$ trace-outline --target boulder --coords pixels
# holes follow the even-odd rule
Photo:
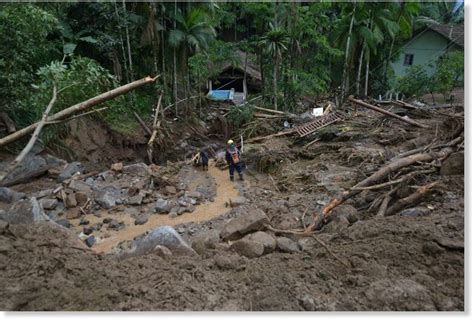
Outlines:
[[[262,254],[266,254],[271,252],[275,250],[276,246],[276,239],[271,235],[267,233],[260,231],[256,232],[248,235],[244,237],[244,239],[248,239],[251,241],[262,244],[264,248],[264,253]]]
[[[166,200],[161,198],[157,200],[155,204],[155,212],[162,214],[166,214],[170,212],[172,208],[172,203],[168,200]]]
[[[173,254],[184,255],[196,255],[196,253],[176,231],[172,226],[162,226],[152,230],[133,241],[129,250],[121,254],[123,256],[139,256],[151,252],[159,245],[167,247]]]
[[[141,215],[134,221],[134,225],[142,225],[148,222],[149,216],[147,215]]]
[[[109,191],[101,190],[102,191],[97,191],[94,193],[94,197],[97,204],[99,204],[102,208],[106,209],[110,209],[116,205],[116,197],[111,193]]]
[[[151,175],[151,171],[149,167],[146,164],[142,163],[136,163],[138,164],[134,164],[128,165],[123,167],[123,171],[124,173],[136,176],[147,176]]]
[[[464,151],[460,151],[462,152],[457,152],[453,153],[450,155],[442,162],[440,170],[440,174],[443,175],[463,175],[464,173]]]
[[[68,208],[72,208],[77,206],[77,201],[74,193],[71,193],[67,195],[65,201],[65,206]]]
[[[118,162],[120,163],[115,163],[111,165],[111,170],[115,172],[119,173],[123,172],[124,167],[122,162]]]
[[[43,209],[50,210],[51,210],[55,209],[58,203],[57,199],[47,199],[45,198],[40,200],[40,203]]]
[[[277,248],[281,251],[287,253],[292,253],[297,252],[299,251],[297,243],[288,238],[284,237],[278,237],[277,240]]]
[[[90,186],[84,182],[79,180],[73,179],[69,184],[69,188],[74,189],[72,190],[83,192],[89,194],[93,193],[92,192],[92,190]]]
[[[81,192],[77,192],[76,191],[75,196],[77,203],[78,206],[84,206],[87,201],[89,197],[87,193]]]
[[[45,173],[49,166],[44,158],[38,155],[32,155],[30,152],[17,167],[4,178],[3,183],[5,184],[11,181],[20,177],[28,177],[32,176],[39,171],[42,172],[43,168]]]
[[[126,227],[123,221],[119,222],[117,220],[113,219],[108,223],[108,225],[107,229],[120,230]]]
[[[231,207],[237,207],[243,205],[247,203],[247,199],[246,198],[241,196],[237,196],[230,199],[229,202]]]
[[[65,181],[66,179],[71,178],[74,174],[78,173],[80,174],[84,173],[85,168],[84,167],[81,162],[75,162],[68,164],[61,172],[58,177],[58,181],[61,182]]]
[[[92,247],[95,244],[96,240],[94,236],[92,235],[90,236],[84,241],[85,243],[88,247]]]
[[[251,240],[247,238],[243,238],[233,243],[230,248],[236,252],[241,255],[249,258],[253,258],[261,256],[264,254],[264,245],[261,243],[254,241]]]
[[[249,233],[263,229],[269,222],[268,218],[264,212],[259,209],[249,208],[245,211],[242,211],[242,215],[234,219],[227,223],[221,231],[220,236],[224,241],[231,240],[235,240],[240,238]]]
[[[201,255],[208,249],[214,249],[219,241],[219,234],[217,231],[211,230],[204,234],[194,237],[192,241],[192,247],[197,253]]]
[[[177,193],[177,191],[175,187],[173,186],[167,186],[165,187],[165,191],[168,195],[169,194],[173,195]]]
[[[127,203],[127,204],[132,205],[141,205],[143,201],[143,195],[139,194],[136,195],[128,198]]]
[[[20,193],[13,190],[7,187],[0,187],[0,202],[11,203],[15,202],[25,197],[26,196],[24,193]]]
[[[66,214],[66,218],[70,220],[73,219],[77,219],[81,217],[81,211],[79,207],[75,207],[68,210]]]
[[[36,199],[37,198],[32,197],[31,199],[21,200],[14,203],[10,208],[3,212],[0,212],[0,219],[11,224],[29,224],[42,221],[48,221],[49,219],[47,215],[44,212],[42,207]]]

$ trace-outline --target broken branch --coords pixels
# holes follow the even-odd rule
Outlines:
[[[42,129],[44,126],[49,113],[57,99],[57,90],[56,85],[53,85],[53,91],[52,98],[48,105],[43,113],[41,120],[37,124],[31,137],[27,144],[17,157],[9,165],[6,169],[0,172],[0,183],[2,183],[6,176],[14,170],[22,161],[25,157],[30,151],[36,142]]]
[[[55,121],[60,120],[68,116],[73,114],[84,110],[124,94],[130,91],[140,87],[146,84],[154,82],[158,76],[154,77],[146,77],[123,86],[114,89],[67,108],[55,114],[50,117],[48,117],[48,121]],[[4,146],[17,140],[21,138],[34,131],[39,123],[37,122],[19,130],[7,136],[0,139],[0,147]]]
[[[351,96],[348,100],[354,103],[359,105],[373,110],[384,114],[389,116],[400,120],[406,123],[419,127],[423,128],[427,128],[429,127],[425,125],[417,122],[410,119],[407,119],[393,113],[367,103],[361,100],[356,99]]]

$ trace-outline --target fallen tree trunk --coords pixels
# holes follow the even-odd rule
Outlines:
[[[423,128],[427,128],[429,127],[425,125],[417,122],[410,119],[407,119],[378,107],[372,105],[365,102],[361,100],[356,99],[351,96],[348,100],[351,102],[370,109],[384,114],[389,116],[400,120],[406,123],[419,127]]]
[[[7,129],[8,133],[12,133],[16,131],[15,125],[13,121],[11,119],[6,112],[0,112],[0,117],[5,125]]]
[[[384,216],[389,216],[394,215],[401,211],[409,206],[415,205],[419,203],[422,198],[428,193],[431,192],[432,188],[436,186],[439,182],[433,182],[419,188],[412,194],[395,202],[392,206],[387,209]]]
[[[144,78],[114,89],[67,108],[53,115],[46,120],[51,121],[56,121],[78,112],[82,111],[86,109],[99,104],[135,89],[140,87],[146,84],[154,82],[159,76],[153,78],[148,76]],[[0,139],[0,147],[4,146],[17,140],[34,131],[38,124],[39,123],[35,123],[17,131],[12,134],[7,136]]]
[[[30,151],[38,138],[40,133],[46,122],[46,120],[57,98],[57,89],[54,84],[52,98],[45,110],[40,121],[36,127],[28,143],[20,153],[4,170],[0,171],[0,183],[3,182],[4,178],[10,173],[21,163],[24,158]]]
[[[322,209],[322,215],[315,213],[313,216],[313,223],[307,229],[311,230],[320,229],[325,223],[330,215],[331,211],[336,207],[352,197],[358,194],[362,191],[361,187],[369,186],[375,184],[395,171],[419,162],[428,162],[437,159],[443,159],[455,151],[454,147],[448,147],[436,152],[415,154],[397,160],[384,166],[373,174],[357,184],[349,191],[344,192],[343,194],[335,198],[327,205]]]

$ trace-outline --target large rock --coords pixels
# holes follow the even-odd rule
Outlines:
[[[9,174],[5,177],[3,182],[6,183],[19,177],[27,177],[43,169],[46,171],[49,166],[46,160],[42,157],[38,155],[34,155],[28,154],[18,166]]]
[[[122,162],[118,162],[120,163],[115,163],[111,165],[111,170],[115,172],[119,173],[123,172],[124,167]]]
[[[7,187],[0,187],[0,202],[10,203],[15,202],[25,197],[26,196],[24,193],[20,193],[13,190]]]
[[[247,211],[242,211],[243,214],[227,223],[221,231],[220,236],[224,241],[231,240],[235,240],[240,238],[249,233],[263,229],[269,222],[267,216],[262,210],[258,209],[250,209]]]
[[[90,186],[84,182],[79,180],[74,179],[70,181],[69,188],[74,189],[72,190],[83,192],[89,194],[93,193],[92,192],[92,190]]]
[[[136,176],[146,176],[151,175],[151,171],[149,167],[145,164],[143,163],[136,163],[138,164],[134,164],[128,165],[123,167],[123,172],[126,174],[128,174]]]
[[[49,220],[48,216],[44,213],[43,209],[39,203],[33,196],[31,199],[21,200],[15,203],[8,209],[4,212],[0,212],[0,219],[7,222],[11,224],[29,224],[41,221],[47,221]]]
[[[447,158],[442,162],[440,172],[441,175],[463,175],[464,173],[464,153],[462,150],[461,152],[457,152],[453,153]]]
[[[231,245],[231,249],[241,255],[249,258],[253,258],[261,256],[264,254],[264,245],[261,243],[254,241],[251,240],[247,238],[243,238],[235,242]]]
[[[65,199],[65,206],[68,208],[72,208],[77,206],[77,201],[74,193],[71,193],[67,195]]]
[[[203,234],[197,236],[193,238],[192,243],[192,247],[197,253],[201,255],[205,253],[207,249],[212,249],[216,248],[216,245],[219,241],[219,234],[218,232],[214,230],[209,230],[211,231],[207,231]]]
[[[247,239],[253,242],[255,242],[263,245],[264,249],[264,253],[262,254],[266,254],[271,252],[275,250],[276,246],[277,243],[275,238],[271,235],[267,233],[260,231],[253,233],[246,236],[245,235],[245,239]]]
[[[49,199],[45,198],[40,200],[40,203],[43,209],[50,210],[51,210],[55,209],[58,203],[57,199]]]
[[[173,206],[172,202],[161,198],[157,200],[155,204],[155,211],[158,213],[162,214],[166,214],[170,212]]]
[[[280,237],[278,238],[277,239],[277,248],[281,251],[287,253],[292,253],[297,252],[299,251],[297,243],[288,238],[284,237]]]
[[[85,169],[81,162],[74,162],[67,165],[58,176],[58,182],[62,182],[67,179],[72,177],[74,174],[78,173],[82,174],[83,173]]]
[[[143,255],[151,252],[159,245],[167,247],[173,254],[184,255],[198,255],[176,231],[172,226],[162,226],[152,230],[146,234],[136,239],[132,242],[130,250],[127,251],[121,254],[122,257],[135,256]]]
[[[109,209],[115,206],[116,204],[116,198],[114,194],[109,191],[105,190],[100,190],[102,191],[97,191],[94,193],[94,197],[97,204],[99,204],[102,208]]]
[[[246,198],[241,196],[237,196],[230,199],[229,202],[231,207],[237,207],[243,205],[247,203],[247,199]]]

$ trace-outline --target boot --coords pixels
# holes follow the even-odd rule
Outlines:
[[[230,176],[230,180],[233,181],[234,181],[234,176]]]
[[[244,179],[243,174],[239,174],[239,178],[242,182]]]

